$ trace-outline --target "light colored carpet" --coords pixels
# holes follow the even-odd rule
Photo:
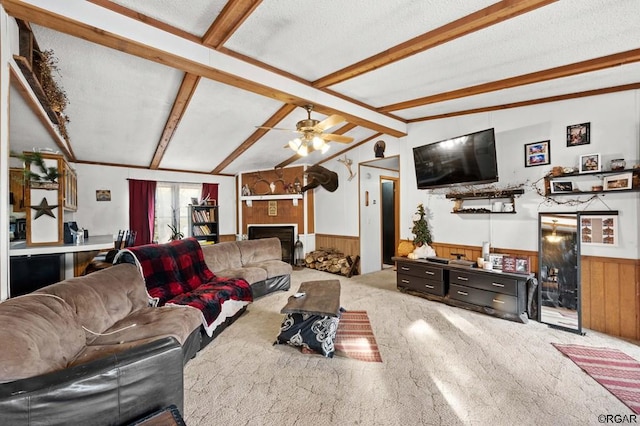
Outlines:
[[[341,279],[341,304],[346,309],[367,311],[383,359],[383,363],[369,363],[342,357],[327,358],[317,355],[303,355],[298,349],[284,345],[272,345],[278,333],[282,317],[280,309],[303,281],[339,278],[331,274],[305,269],[293,273],[291,290],[262,297],[250,305],[247,312],[188,363],[185,369],[185,420],[188,426],[228,425],[552,425],[598,424],[599,414],[632,414],[627,407],[550,344],[559,343],[616,348],[640,361],[640,346],[588,330],[586,337],[556,330],[534,321],[523,325],[402,293],[397,290],[395,272],[389,269],[370,274]]]

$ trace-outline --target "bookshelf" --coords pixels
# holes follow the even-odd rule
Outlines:
[[[219,242],[218,219],[218,206],[201,206],[189,205],[189,220],[188,227],[190,236],[194,237],[199,240],[218,243]]]

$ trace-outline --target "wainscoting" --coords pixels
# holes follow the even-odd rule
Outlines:
[[[640,260],[585,256],[581,256],[581,284],[582,328],[633,340],[640,340]],[[438,257],[455,258],[451,253],[463,253],[468,260],[474,260],[481,256],[481,247],[436,243],[432,243]],[[531,271],[538,275],[538,253],[530,251],[502,249],[496,248],[491,251],[499,253],[530,257]]]
[[[334,248],[340,251],[346,255],[350,255],[353,256],[360,255],[360,241],[359,237],[324,234],[316,234],[315,239],[315,245],[316,249],[327,248]]]
[[[640,340],[639,310],[640,306],[640,260],[582,256],[581,261],[582,311],[582,322],[583,328],[599,331],[609,335],[618,336],[634,340]]]

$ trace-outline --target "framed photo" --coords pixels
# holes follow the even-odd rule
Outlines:
[[[502,271],[504,272],[515,273],[516,271],[516,258],[512,256],[503,256],[502,263]]]
[[[503,264],[503,257],[506,256],[502,254],[490,253],[489,256],[489,261],[492,265],[494,270],[502,270]]]
[[[573,181],[552,180],[550,186],[551,193],[569,193],[574,191]]]
[[[529,274],[530,272],[530,265],[529,258],[525,256],[517,256],[515,262],[515,272],[521,274]]]
[[[194,197],[191,197],[191,204],[195,206],[198,206],[200,204],[198,198]]]
[[[96,190],[96,201],[111,201],[111,195],[110,190]]]
[[[579,172],[582,173],[596,172],[600,172],[602,168],[601,163],[601,157],[599,153],[597,154],[591,154],[581,155],[579,158]]]
[[[603,186],[605,191],[616,190],[631,189],[632,185],[633,173],[624,173],[620,174],[607,176],[603,179]]]
[[[590,123],[583,123],[579,124],[567,126],[567,147],[585,145],[590,143]]]
[[[618,236],[618,232],[619,228],[617,215],[608,215],[580,215],[580,240],[581,244],[586,245],[613,246],[617,246],[619,241]]]
[[[550,140],[526,144],[524,145],[525,151],[525,167],[530,167],[535,166],[546,165],[550,164]]]

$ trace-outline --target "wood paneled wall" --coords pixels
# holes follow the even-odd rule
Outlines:
[[[584,328],[602,332],[611,335],[640,341],[639,309],[640,305],[640,260],[622,259],[581,256],[582,324]]]
[[[583,328],[604,333],[610,335],[635,340],[640,340],[640,260],[585,256],[581,256],[581,290],[582,324]],[[481,256],[482,247],[450,244],[432,243],[438,257],[454,259],[457,257],[451,253],[463,253],[468,260],[474,260]],[[492,252],[522,256],[529,256],[531,271],[538,275],[538,252],[494,248]]]
[[[360,241],[359,237],[324,234],[316,234],[315,239],[315,245],[316,249],[327,248],[333,248],[345,253],[343,254],[353,256],[360,255]]]
[[[254,200],[251,207],[247,206],[245,202],[241,202],[242,216],[242,222],[239,233],[246,234],[248,224],[297,224],[298,233],[313,233],[313,191],[307,191],[303,194],[308,204],[307,229],[305,229],[304,200],[298,200],[298,205],[294,206],[292,199],[274,200],[277,204],[277,216],[268,216],[269,200]],[[292,184],[297,179],[303,184],[304,171],[303,167],[282,168],[281,171],[271,170],[243,174],[241,177],[242,185],[248,184],[254,195],[261,195],[270,194],[269,183],[273,181],[276,185],[274,195],[286,194],[284,184]]]

